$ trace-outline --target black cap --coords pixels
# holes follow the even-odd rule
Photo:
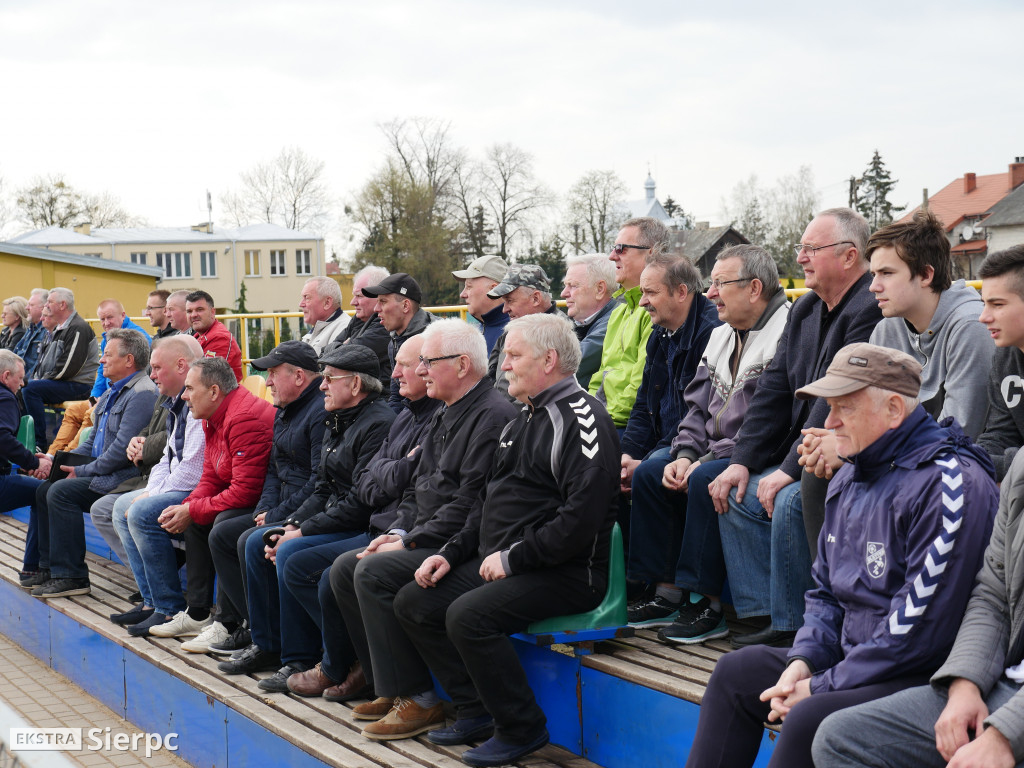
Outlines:
[[[383,280],[378,285],[364,287],[361,292],[366,296],[375,298],[383,294],[396,294],[409,299],[417,303],[421,303],[422,297],[420,286],[412,277],[405,273],[393,273]]]
[[[255,369],[263,371],[275,366],[286,363],[310,371],[318,371],[319,362],[315,350],[307,343],[296,340],[289,340],[281,343],[265,356],[251,361],[250,365]]]
[[[365,346],[357,343],[345,343],[324,351],[319,360],[319,366],[331,366],[338,369],[356,373],[363,373],[380,378],[380,364],[377,354]]]

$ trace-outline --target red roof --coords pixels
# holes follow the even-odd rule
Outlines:
[[[973,253],[984,252],[987,248],[987,240],[983,239],[963,242],[956,245],[951,248],[951,253]]]
[[[965,192],[965,178],[960,177],[929,198],[929,207],[943,222],[947,232],[951,230],[966,217],[983,215],[1010,192],[1011,173],[1004,173],[976,176],[976,187],[969,192]],[[899,220],[909,220],[918,207]]]

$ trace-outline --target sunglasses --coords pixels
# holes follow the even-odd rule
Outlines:
[[[649,250],[651,247],[637,245],[625,244],[620,244],[614,244],[611,249],[611,253],[621,256],[626,249]]]

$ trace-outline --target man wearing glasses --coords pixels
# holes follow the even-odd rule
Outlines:
[[[866,219],[849,208],[823,210],[807,227],[799,243],[794,246],[810,292],[795,301],[772,363],[762,375],[740,429],[728,468],[711,483],[709,490],[717,511],[724,555],[732,593],[751,607],[747,615],[761,615],[771,620],[762,630],[732,638],[734,647],[759,644],[789,645],[802,622],[805,590],[811,586],[810,557],[802,515],[798,445],[802,442],[801,428],[823,427],[829,409],[824,399],[797,400],[795,391],[822,376],[838,350],[851,343],[867,340],[882,314],[868,287],[871,281],[864,252],[870,231]]]
[[[646,344],[652,328],[650,315],[640,305],[641,292],[640,279],[648,256],[661,252],[667,243],[668,231],[663,223],[652,217],[629,219],[621,229],[611,250],[610,258],[615,264],[615,276],[621,288],[613,295],[623,302],[612,311],[608,324],[600,367],[590,380],[589,391],[604,402],[616,428],[622,433],[630,416],[643,375],[646,358]]]
[[[173,327],[167,314],[166,309],[170,292],[164,289],[153,290],[148,296],[145,313],[149,318],[152,326],[155,330],[155,338],[162,338],[177,334],[178,330]]]

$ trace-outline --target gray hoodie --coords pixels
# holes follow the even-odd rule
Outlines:
[[[917,359],[923,366],[920,402],[937,421],[952,416],[972,439],[976,439],[984,428],[989,405],[986,389],[995,347],[985,326],[977,320],[983,309],[983,303],[977,291],[958,279],[943,293],[928,328],[920,334],[902,317],[885,318],[875,328],[870,338],[870,343],[900,350]]]

